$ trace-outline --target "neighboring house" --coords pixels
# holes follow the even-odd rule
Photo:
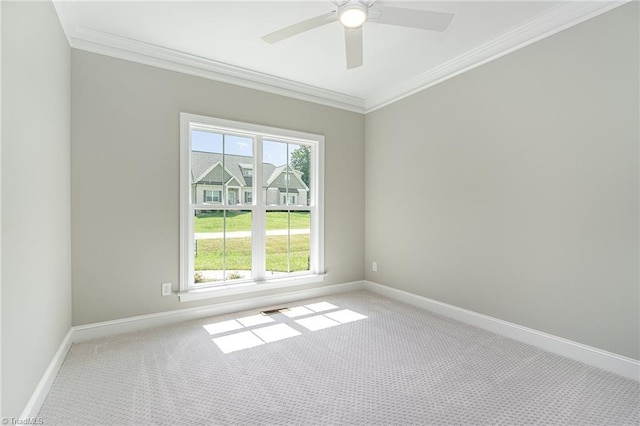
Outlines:
[[[228,205],[251,204],[253,200],[253,157],[234,155],[224,155],[216,153],[193,151],[191,157],[192,200],[194,204],[220,204],[224,203]],[[287,165],[278,166],[268,163],[263,163],[263,195],[267,205],[293,205],[304,206],[308,205],[308,197],[309,187],[303,182],[301,172],[290,168],[287,172]]]

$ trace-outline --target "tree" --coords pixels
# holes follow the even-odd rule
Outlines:
[[[303,145],[294,150],[291,154],[291,159],[290,164],[291,168],[300,172],[301,172],[303,181],[308,187],[310,184],[310,156],[311,152],[310,147]]]

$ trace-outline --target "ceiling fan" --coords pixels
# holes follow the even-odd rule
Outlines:
[[[265,42],[272,44],[321,26],[338,21],[344,26],[347,70],[363,66],[363,39],[362,30],[364,23],[369,22],[415,28],[443,32],[448,26],[455,14],[449,13],[391,7],[379,3],[373,8],[374,0],[343,0],[335,2],[337,9],[325,14],[311,18],[283,28],[262,37]]]

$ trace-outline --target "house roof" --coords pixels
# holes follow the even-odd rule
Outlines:
[[[286,186],[291,189],[308,189],[301,179],[301,175],[299,171],[293,170],[296,179],[291,180],[287,186],[285,183],[283,172],[286,166],[276,166],[270,163],[263,163],[263,182],[265,182],[267,187],[274,187],[283,188]],[[192,183],[204,180],[205,175],[214,165],[218,163],[222,164],[223,158],[223,154],[198,151],[192,151],[191,156],[191,177]],[[252,176],[245,176],[242,171],[248,169],[253,170],[253,157],[228,154],[224,156],[224,166],[228,173],[229,173],[244,185],[248,186],[252,186]],[[229,180],[228,176],[225,176],[225,181]]]
[[[191,164],[192,182],[196,182],[202,179],[202,175],[210,169],[214,164],[223,162],[223,155],[218,153],[214,153],[198,151],[192,151],[191,156]],[[232,155],[228,154],[224,156],[224,167],[238,180],[245,185],[250,186],[253,178],[244,176],[242,171],[245,166],[253,163],[253,158],[248,156]],[[263,166],[263,175],[267,178],[272,174],[276,167],[272,164],[266,163]]]

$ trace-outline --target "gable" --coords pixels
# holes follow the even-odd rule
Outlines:
[[[286,172],[284,167],[279,167],[281,168],[276,169],[271,177],[270,181],[268,183],[269,188],[293,189],[298,190],[307,190],[309,189],[306,184],[302,180],[300,174],[296,171],[292,171]],[[289,176],[289,182],[286,181],[286,176]]]
[[[193,183],[207,182],[220,185],[223,183],[231,184],[237,186],[252,186],[252,176],[244,176],[243,169],[248,169],[247,165],[252,165],[253,157],[234,155],[224,155],[216,153],[197,151],[192,151],[191,156],[191,160],[192,166],[191,175]],[[234,179],[234,182],[229,182],[230,179]],[[223,160],[224,162],[224,173],[223,170]],[[273,167],[271,164],[271,171]]]
[[[222,163],[217,162],[211,166],[206,172],[194,181],[197,183],[205,183],[215,185],[221,185],[233,177],[228,170],[223,170]]]

